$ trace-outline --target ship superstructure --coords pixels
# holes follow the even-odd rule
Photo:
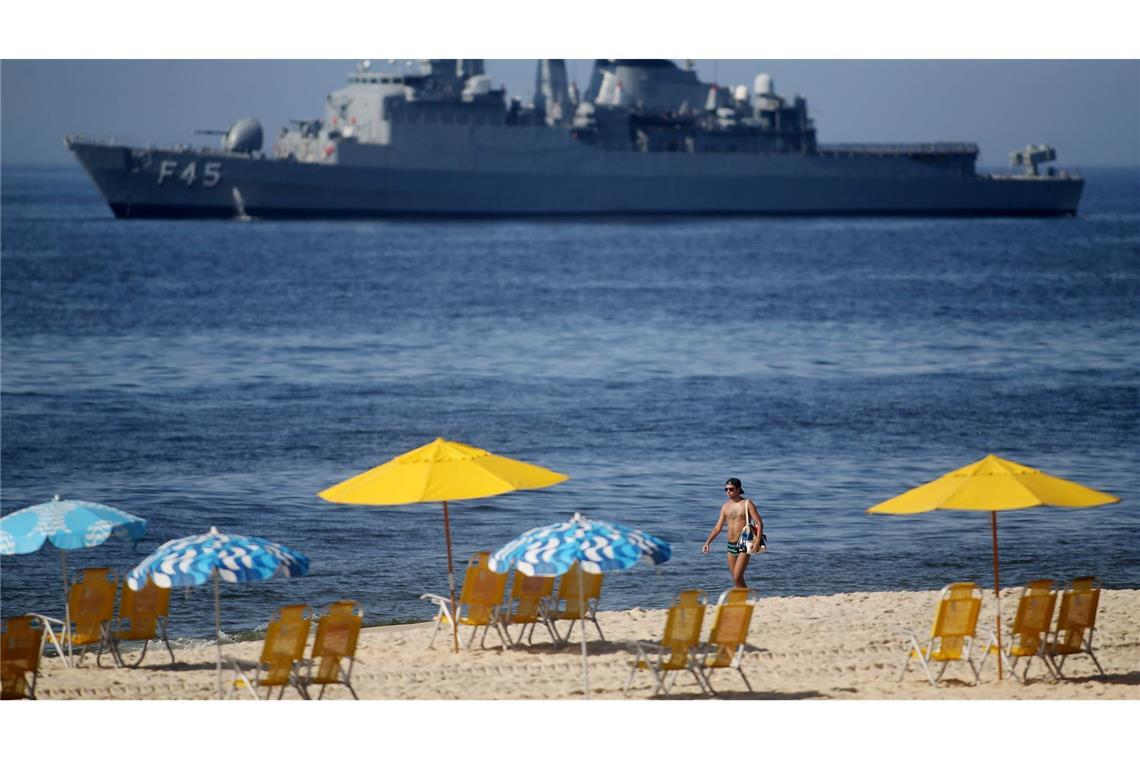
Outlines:
[[[265,156],[260,124],[244,118],[224,133],[220,149],[127,146],[111,141],[69,136],[68,143],[119,217],[251,216],[270,217],[675,214],[963,214],[1048,215],[1076,213],[1084,180],[1065,172],[1037,170],[1038,164],[1056,157],[1049,146],[1031,146],[1012,155],[1013,162],[1031,169],[1020,174],[986,175],[976,173],[977,146],[971,143],[880,145],[820,145],[804,98],[779,96],[770,75],[758,74],[751,88],[702,83],[692,66],[657,60],[598,60],[582,94],[567,78],[564,60],[546,59],[537,64],[534,99],[527,104],[494,86],[480,59],[436,59],[398,66],[359,65],[344,87],[328,95],[323,115],[284,127]]]

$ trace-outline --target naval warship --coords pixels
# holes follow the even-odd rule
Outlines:
[[[750,215],[1073,215],[1077,211],[1084,180],[1071,172],[1040,166],[1057,158],[1048,145],[1030,145],[1009,154],[1015,169],[1002,173],[978,173],[976,143],[826,144],[817,142],[815,126],[803,97],[778,95],[771,76],[758,73],[751,88],[701,82],[690,61],[597,59],[584,92],[568,81],[564,59],[538,60],[534,97],[525,103],[493,84],[480,59],[435,59],[375,66],[365,60],[350,73],[346,86],[327,95],[323,117],[292,121],[263,152],[263,127],[253,118],[241,118],[221,134],[220,147],[130,145],[112,138],[69,136],[65,140],[118,218],[326,218],[330,217],[733,214]]]

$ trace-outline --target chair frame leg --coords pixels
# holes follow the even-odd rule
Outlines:
[[[171,665],[176,664],[176,658],[169,640],[165,618],[160,618],[159,623],[162,636],[162,640],[167,649],[171,659]]]
[[[598,632],[599,638],[603,641],[605,641],[605,638],[596,617],[596,613],[592,613],[588,619],[593,622]]]
[[[744,681],[746,687],[750,693],[754,693],[754,689],[752,688],[750,683],[743,671],[742,665],[738,665],[735,669],[740,675]]]

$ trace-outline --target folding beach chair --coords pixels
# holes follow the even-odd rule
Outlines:
[[[88,648],[97,644],[96,665],[101,668],[101,659],[104,649],[110,651],[114,662],[119,664],[110,636],[111,625],[114,615],[115,598],[118,587],[118,577],[108,568],[87,568],[78,574],[69,591],[68,606],[71,630],[64,632],[72,664],[77,665],[85,658]],[[78,659],[74,659],[76,647],[80,649]]]
[[[257,688],[267,687],[266,698],[271,697],[273,688],[280,687],[278,699],[282,699],[287,686],[294,686],[305,700],[308,696],[298,676],[299,665],[303,657],[311,622],[305,615],[310,611],[306,604],[283,606],[269,624],[259,660],[255,662],[242,661],[227,655],[227,660],[234,672],[226,693],[226,699],[236,696],[241,689],[247,689],[258,700]],[[246,670],[254,672],[251,680]]]
[[[34,699],[45,626],[38,616],[24,615],[10,618],[4,621],[4,629],[0,636],[0,681],[2,685],[0,696],[3,700],[16,699]]]
[[[1104,672],[1092,649],[1092,642],[1101,588],[1101,581],[1093,576],[1085,576],[1073,580],[1066,584],[1060,595],[1060,607],[1055,629],[1047,645],[1047,655],[1059,678],[1066,658],[1071,655],[1088,654],[1102,676]]]
[[[981,592],[974,583],[965,582],[947,585],[941,591],[929,639],[925,644],[920,644],[918,634],[908,629],[895,629],[908,637],[906,661],[898,679],[901,683],[913,658],[918,660],[931,684],[937,686],[950,662],[966,662],[973,673],[975,684],[979,682],[979,670],[972,660],[972,650],[976,637],[976,628],[982,600]],[[937,676],[931,673],[930,663],[942,663]]]
[[[548,615],[555,626],[555,633],[562,642],[568,642],[574,626],[578,621],[584,619],[594,624],[601,639],[606,640],[597,619],[597,614],[604,575],[579,571],[579,565],[576,561],[568,571],[558,578],[558,589],[553,608]],[[557,629],[557,625],[552,621],[569,620],[570,624],[564,637]]]
[[[358,639],[363,620],[363,609],[350,599],[330,603],[326,612],[319,617],[310,659],[305,662],[306,671],[300,682],[306,693],[309,686],[320,685],[318,700],[322,699],[327,685],[341,684],[347,687],[354,699],[359,699],[351,683],[351,679]]]
[[[691,672],[703,694],[708,692],[695,657],[695,651],[698,646],[707,603],[705,593],[697,588],[680,592],[676,603],[668,610],[665,628],[660,644],[655,645],[644,642],[634,642],[637,654],[623,688],[623,695],[627,694],[636,674],[644,670],[649,671],[656,681],[654,695],[663,692],[667,694],[681,671]]]
[[[709,690],[716,693],[711,683],[711,674],[719,669],[734,669],[741,677],[750,693],[752,688],[742,668],[747,637],[757,598],[747,589],[729,589],[721,594],[715,607],[713,627],[706,642],[697,659],[697,665]]]
[[[124,583],[118,613],[111,627],[110,641],[114,647],[116,657],[121,664],[137,667],[145,657],[150,640],[161,638],[167,649],[173,665],[176,661],[168,637],[166,623],[169,613],[170,588],[158,588],[148,576],[147,584],[136,592]],[[120,644],[125,641],[142,641],[142,646],[133,662],[127,662]]]
[[[1011,674],[1024,683],[1035,656],[1041,659],[1051,678],[1054,674],[1053,667],[1047,658],[1046,645],[1057,597],[1054,580],[1049,579],[1039,579],[1026,584],[1021,594],[1004,653],[998,649],[996,639],[992,636],[979,665],[979,671],[983,668],[988,654],[995,653],[1007,663]],[[1017,661],[1022,658],[1028,659],[1021,675],[1016,672]]]
[[[528,645],[533,643],[533,634],[537,623],[542,622],[554,643],[560,642],[553,626],[547,615],[547,609],[552,607],[555,578],[551,577],[527,576],[516,569],[510,595],[502,617],[504,626],[521,625],[517,640],[512,643],[520,644],[529,624]]]
[[[510,640],[502,621],[502,609],[508,574],[494,572],[488,567],[490,552],[482,551],[474,554],[468,562],[458,603],[459,611],[457,619],[458,625],[471,627],[472,631],[466,647],[470,648],[480,627],[484,628],[481,643],[483,648],[488,629],[493,629],[500,638],[504,650],[510,647]],[[438,605],[437,621],[427,648],[431,649],[442,623],[446,621],[450,630],[453,619],[450,598],[439,595],[427,593],[419,597]]]

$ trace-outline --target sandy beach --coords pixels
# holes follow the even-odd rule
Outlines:
[[[1140,699],[1140,590],[1104,590],[1101,597],[1094,648],[1106,674],[1100,677],[1088,656],[1071,657],[1065,666],[1066,679],[1056,684],[1044,678],[1042,665],[1034,663],[1027,685],[1008,678],[998,682],[994,657],[987,661],[980,685],[975,685],[966,665],[951,664],[943,687],[933,688],[914,664],[900,684],[897,679],[904,657],[903,637],[893,632],[894,627],[909,627],[924,635],[929,629],[938,592],[874,592],[805,597],[761,598],[753,618],[744,669],[755,691],[749,694],[738,675],[726,671],[715,675],[712,682],[723,699],[819,700],[902,699]],[[368,628],[361,635],[353,681],[361,699],[580,699],[582,695],[581,658],[577,626],[570,646],[552,648],[541,628],[535,634],[535,644],[502,651],[493,632],[487,636],[488,648],[452,652],[442,631],[433,649],[427,649],[432,623]],[[66,669],[56,657],[44,657],[37,692],[39,699],[157,700],[214,698],[216,694],[215,647],[176,648],[178,663],[172,667],[164,650],[152,651],[139,669],[96,667],[90,655],[81,668]],[[633,658],[631,641],[660,638],[665,610],[636,609],[602,612],[599,618],[606,640],[600,641],[591,625],[589,645],[590,699],[619,699]],[[224,645],[224,654],[256,660],[262,642],[254,641]],[[682,674],[668,699],[700,698],[702,694],[690,677]],[[652,677],[639,673],[627,698],[653,698]],[[985,597],[980,624],[992,628],[995,603],[991,594]],[[1020,588],[1003,594],[1002,611],[1008,625]],[[327,690],[325,699],[351,699],[342,686]],[[284,699],[300,699],[296,691],[289,689]],[[705,632],[712,623],[711,604]]]

